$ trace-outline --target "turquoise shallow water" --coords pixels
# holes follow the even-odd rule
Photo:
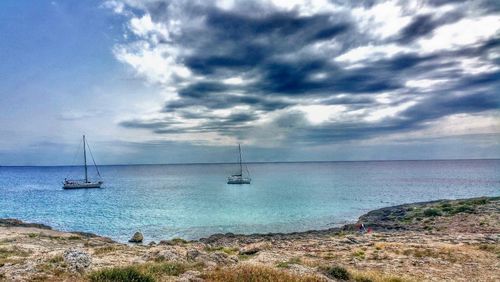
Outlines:
[[[247,164],[253,180],[251,185],[227,185],[224,180],[234,171],[235,165],[226,164],[104,166],[100,167],[105,182],[104,189],[74,190],[62,190],[61,181],[68,176],[81,174],[82,167],[0,167],[0,216],[47,224],[57,229],[92,232],[125,242],[136,230],[142,231],[148,241],[178,237],[194,239],[217,233],[251,233],[288,232],[327,228],[356,220],[358,216],[372,209],[398,204],[447,198],[462,198],[478,196],[500,196],[500,160],[460,160],[456,161],[398,161],[362,162],[283,163]]]

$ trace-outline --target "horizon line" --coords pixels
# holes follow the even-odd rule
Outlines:
[[[293,161],[257,161],[243,162],[246,164],[267,164],[290,163],[319,163],[352,162],[391,162],[414,161],[453,161],[488,160],[500,160],[500,158],[459,158],[453,159],[400,159],[358,160],[321,160],[313,161],[315,160]],[[190,163],[142,163],[120,164],[108,164],[96,165],[99,166],[132,166],[175,165],[212,165],[233,164],[237,164],[237,162],[194,162]],[[56,165],[0,165],[0,167],[70,167],[74,166],[75,167],[82,166],[84,165],[72,165],[58,164]]]

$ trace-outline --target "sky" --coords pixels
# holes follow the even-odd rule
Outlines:
[[[62,165],[79,163],[81,157],[80,138],[86,134],[97,162],[101,164],[130,164],[232,162],[236,160],[236,144],[241,143],[246,161],[323,161],[500,158],[500,6],[496,0],[465,1],[435,0],[419,1],[261,0],[255,1],[221,0],[216,1],[116,0],[97,1],[59,0],[48,1],[2,0],[0,4],[0,165]]]

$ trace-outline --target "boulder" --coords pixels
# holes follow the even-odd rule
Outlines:
[[[81,250],[80,250],[72,248],[67,250],[66,250],[63,255],[64,260],[68,266],[72,271],[76,271],[81,272],[83,271],[91,265],[91,256],[87,253]]]
[[[217,265],[227,265],[234,264],[238,263],[238,258],[234,256],[229,256],[228,254],[221,252],[215,252],[210,254],[209,255],[209,260],[213,262]]]
[[[143,237],[142,233],[140,232],[136,232],[129,241],[131,243],[142,243],[144,238]]]

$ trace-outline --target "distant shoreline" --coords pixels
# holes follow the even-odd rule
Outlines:
[[[479,158],[465,159],[459,158],[461,159],[404,159],[382,160],[343,160],[321,161],[253,161],[255,162],[249,161],[245,162],[245,164],[289,164],[312,163],[352,163],[383,162],[420,162],[433,161],[437,162],[444,161],[496,161],[500,160],[500,158]],[[150,163],[140,164],[102,164],[98,167],[125,166],[153,166],[162,165],[166,166],[173,165],[233,165],[238,163],[236,162],[216,162],[210,163],[204,162],[194,163],[162,163],[154,164]],[[0,167],[45,167],[79,167],[84,165],[64,165],[58,164],[60,165],[0,165]]]

